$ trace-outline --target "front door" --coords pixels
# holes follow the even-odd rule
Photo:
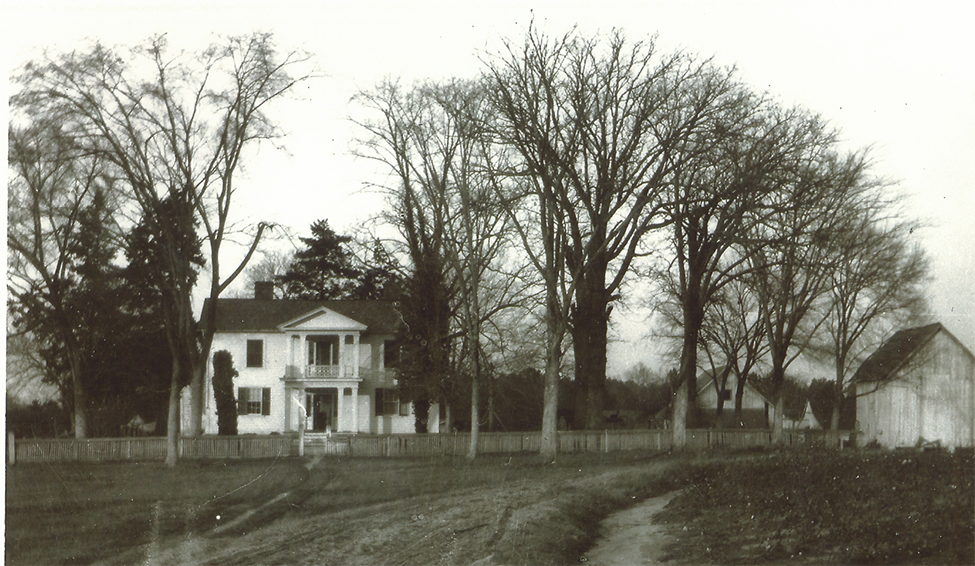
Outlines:
[[[324,390],[310,394],[311,407],[310,414],[312,417],[312,430],[317,431],[324,431],[329,428],[334,431],[336,429],[335,425],[337,409],[336,390]]]

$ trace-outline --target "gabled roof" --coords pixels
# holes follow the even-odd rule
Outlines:
[[[362,332],[368,330],[367,325],[339,313],[325,306],[321,306],[317,308],[301,315],[295,319],[286,322],[278,326],[280,330],[285,331],[298,330],[307,324],[312,328],[319,327],[324,323],[327,328],[331,328],[358,331]]]
[[[696,379],[696,383],[698,395],[705,393],[708,387],[716,388],[711,370],[705,370],[698,374]],[[746,380],[745,387],[753,391],[763,398],[765,401],[770,402],[770,396],[763,392],[755,378],[751,377]],[[726,366],[720,366],[715,373],[719,374],[725,370]],[[728,384],[738,386],[731,379],[732,375],[729,375],[729,379]]]
[[[867,382],[884,381],[916,355],[938,332],[943,331],[947,332],[940,323],[934,323],[929,325],[898,331],[863,362],[853,377],[853,382]]]
[[[365,325],[370,332],[385,333],[395,333],[401,331],[401,318],[394,302],[378,300],[330,300],[322,301],[277,299],[269,300],[247,299],[218,299],[216,306],[216,332],[278,332],[279,326],[296,320],[325,308]],[[203,317],[208,313],[209,298],[204,304]],[[201,327],[206,322],[201,319]]]

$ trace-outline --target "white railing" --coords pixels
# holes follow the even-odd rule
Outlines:
[[[312,365],[307,367],[306,377],[311,378],[336,378],[340,377],[341,366],[337,365]]]

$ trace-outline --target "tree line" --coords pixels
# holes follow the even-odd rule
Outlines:
[[[685,53],[661,53],[652,37],[632,43],[620,31],[588,37],[575,30],[554,38],[531,26],[525,38],[484,59],[478,76],[404,85],[390,78],[352,99],[364,109],[356,153],[385,167],[383,224],[395,228],[395,237],[368,242],[358,266],[340,253],[347,242],[321,222],[277,283],[288,296],[393,296],[406,324],[398,379],[404,395],[413,401],[420,423],[432,401],[456,411],[469,400],[473,458],[478,429],[499,414],[493,404],[513,401],[497,391],[498,376],[540,368],[542,455],[554,459],[559,416],[576,428],[606,427],[608,338],[612,311],[635,285],[652,285],[659,337],[674,345],[674,445],[682,446],[698,373],[707,363],[722,387],[734,375],[737,403],[750,374],[766,369],[768,394],[776,401],[774,436],[782,438],[785,373],[802,354],[832,363],[833,426],[850,376],[865,350],[907,318],[921,314],[927,261],[911,235],[918,224],[902,215],[895,186],[872,173],[868,150],[842,151],[838,131],[811,110],[784,105],[738,80],[735,70]],[[163,36],[125,53],[96,44],[87,51],[53,55],[22,66],[13,77],[8,162],[8,289],[15,330],[41,347],[54,348],[62,399],[73,407],[75,435],[87,435],[91,341],[117,338],[110,325],[131,316],[167,351],[153,367],[154,391],[168,394],[168,423],[178,423],[180,390],[190,387],[190,434],[199,434],[205,372],[214,330],[212,313],[201,328],[189,305],[194,286],[204,285],[216,300],[246,268],[272,224],[239,225],[232,216],[237,170],[251,145],[281,136],[269,110],[311,75],[307,54],[278,52],[269,34],[227,39],[198,54],[171,54]],[[244,260],[222,270],[221,253],[229,238],[246,239]],[[167,427],[174,462],[178,426]]]

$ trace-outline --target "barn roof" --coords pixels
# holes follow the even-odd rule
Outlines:
[[[939,322],[928,325],[899,331],[884,343],[861,364],[853,378],[853,382],[867,382],[884,381],[905,364],[913,357],[939,332],[945,330]]]
[[[327,300],[323,301],[275,299],[268,300],[252,299],[218,299],[216,305],[216,332],[262,332],[277,331],[279,325],[289,322],[323,307],[366,325],[370,332],[395,333],[401,329],[401,318],[394,301],[372,300]],[[209,299],[204,303],[203,318],[207,316]],[[206,322],[202,319],[201,326]]]

